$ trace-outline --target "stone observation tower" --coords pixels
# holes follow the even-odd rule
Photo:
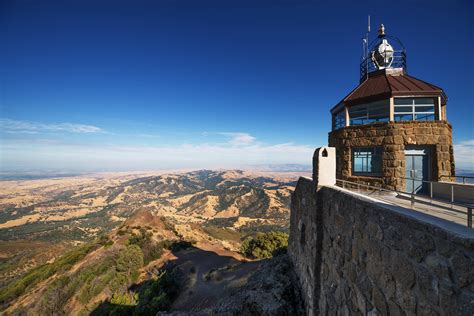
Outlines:
[[[336,148],[336,167],[338,179],[364,183],[391,189],[420,192],[427,191],[427,183],[421,181],[449,181],[454,175],[454,162],[452,140],[452,126],[447,122],[446,111],[447,97],[441,88],[407,74],[405,49],[398,39],[386,35],[384,26],[380,25],[378,38],[365,47],[360,69],[360,84],[331,109],[332,119],[332,130],[329,134],[329,146]]]

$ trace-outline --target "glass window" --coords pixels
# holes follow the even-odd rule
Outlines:
[[[344,127],[345,127],[346,122],[345,115],[345,110],[341,110],[343,111],[337,112],[334,116],[334,129],[338,129]]]
[[[394,101],[394,105],[405,105],[412,106],[413,104],[413,98],[395,98]]]
[[[415,111],[418,113],[423,112],[427,112],[434,113],[434,105],[430,105],[432,106],[415,106]]]
[[[397,121],[406,121],[413,120],[413,116],[410,112],[410,114],[397,114],[394,116],[394,120]]]
[[[435,120],[435,105],[434,98],[395,98],[394,101],[394,121],[417,120]]]
[[[376,175],[380,175],[382,171],[382,147],[355,147],[352,152],[353,170],[353,174],[361,174]]]
[[[430,105],[434,104],[434,99],[432,98],[414,98],[415,105]]]
[[[389,100],[383,100],[379,101],[353,106],[349,108],[350,125],[354,125],[367,124],[375,122],[389,122]]]
[[[435,120],[434,114],[415,114],[415,120],[428,120],[432,121]]]

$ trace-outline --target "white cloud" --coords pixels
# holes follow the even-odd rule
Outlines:
[[[473,169],[474,171],[474,140],[466,140],[454,145],[454,154],[455,162],[457,167]]]
[[[107,133],[98,127],[71,123],[45,124],[5,119],[0,119],[3,131],[9,133],[25,132],[30,133],[42,133],[49,138],[43,137],[32,139],[5,139],[0,143],[2,154],[0,158],[0,165],[7,169],[40,169],[53,168],[95,170],[99,169],[116,170],[130,170],[192,168],[227,168],[261,164],[280,164],[295,163],[310,164],[314,146],[289,143],[271,145],[260,142],[253,136],[244,132],[221,132],[201,133],[205,136],[218,135],[225,138],[224,142],[165,145],[120,145],[120,139],[114,138],[117,145],[90,143],[69,143],[44,132],[66,131],[73,133]],[[134,134],[135,137],[150,138],[156,138],[160,135],[146,134]]]
[[[142,170],[188,168],[238,168],[246,165],[265,164],[280,164],[293,163],[310,164],[314,146],[298,145],[292,143],[272,145],[254,144],[234,146],[228,143],[222,144],[185,144],[173,146],[98,146],[58,144],[43,142],[27,143],[9,142],[3,144],[3,155],[1,164],[7,169],[19,169],[26,168],[30,169],[55,168],[91,170],[103,169],[112,170]]]
[[[134,136],[145,138],[160,138],[160,135],[151,134],[143,133],[141,134],[137,134]]]
[[[35,122],[16,120],[1,118],[0,121],[1,130],[8,133],[20,133],[35,134],[43,132],[59,132],[82,133],[98,133],[105,132],[100,128],[95,126],[89,125],[69,123],[59,123],[47,124]]]
[[[227,142],[231,145],[236,146],[242,146],[251,144],[255,142],[256,138],[247,133],[237,132],[222,132],[218,133],[218,134],[231,137],[231,139]]]

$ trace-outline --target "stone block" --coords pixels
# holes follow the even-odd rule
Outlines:
[[[465,252],[461,251],[457,251],[450,259],[454,271],[453,276],[457,285],[461,288],[470,286],[473,287],[474,281],[474,269],[472,263],[473,259],[466,254]]]
[[[426,128],[422,127],[415,127],[414,130],[414,134],[417,135],[423,135],[428,134],[428,132]]]
[[[416,137],[413,135],[408,135],[404,136],[404,143],[407,144],[413,145],[417,143]]]
[[[404,314],[400,306],[395,303],[394,301],[390,300],[388,302],[388,314],[391,315],[402,315]]]
[[[402,127],[404,128],[400,128],[403,130],[404,134],[405,135],[410,136],[414,134],[414,128],[412,127]]]
[[[402,136],[400,135],[395,135],[394,138],[394,143],[399,144],[403,144],[404,142],[404,140]]]
[[[386,136],[384,139],[383,143],[388,145],[395,144],[395,141],[394,136]]]
[[[450,142],[450,138],[446,135],[440,135],[438,141],[441,144],[449,144]]]
[[[433,271],[437,278],[440,282],[452,283],[452,281],[450,275],[449,264],[446,258],[443,257],[434,252],[426,256],[424,260],[424,264],[432,271]]]
[[[372,302],[377,311],[382,315],[387,315],[387,301],[383,293],[379,288],[375,287],[374,286],[372,293]]]
[[[410,290],[415,284],[416,277],[415,275],[415,271],[413,266],[410,262],[402,253],[398,253],[397,255],[392,257],[391,264],[391,271],[395,277],[395,281],[401,290],[405,291]]]

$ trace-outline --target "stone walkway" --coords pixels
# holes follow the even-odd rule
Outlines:
[[[447,220],[467,227],[467,207],[458,206],[456,205],[452,206],[449,202],[442,202],[438,200],[430,201],[430,199],[422,196],[416,196],[414,204],[412,208],[410,197],[408,195],[398,194],[394,192],[380,191],[382,192],[374,191],[366,191],[362,189],[359,191],[356,189],[349,189],[349,190],[360,193],[385,202],[411,209]]]

